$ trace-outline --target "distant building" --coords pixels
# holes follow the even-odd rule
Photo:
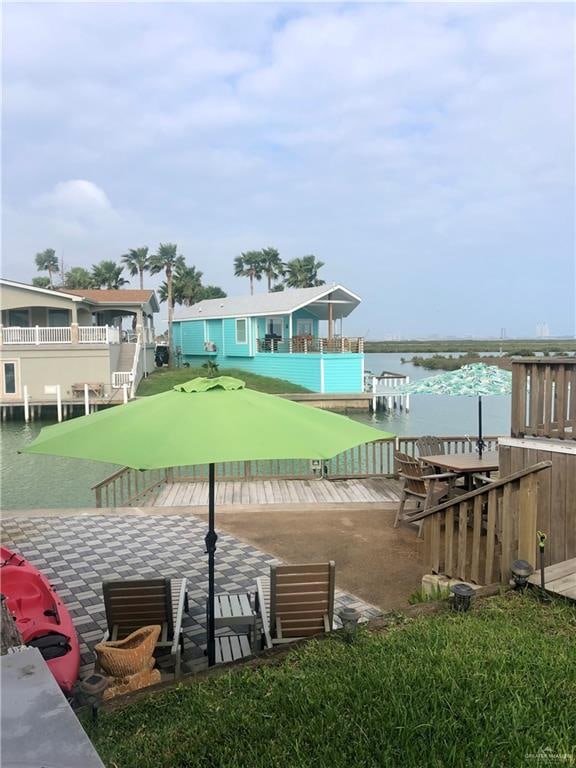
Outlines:
[[[0,330],[0,399],[2,403],[15,404],[22,403],[25,385],[30,398],[34,403],[54,402],[54,390],[59,385],[63,400],[81,399],[83,384],[90,383],[92,393],[101,401],[113,401],[124,383],[136,387],[141,377],[154,368],[154,314],[160,310],[153,290],[48,290],[0,278],[0,304],[2,312]],[[128,329],[122,330],[122,319],[128,319]]]
[[[357,307],[362,299],[339,284],[263,294],[205,300],[176,312],[173,329],[173,344],[180,352],[183,361],[196,366],[212,359],[223,367],[233,367],[259,374],[287,380],[316,392],[338,393],[363,391],[364,371],[363,339],[344,335],[342,322]]]

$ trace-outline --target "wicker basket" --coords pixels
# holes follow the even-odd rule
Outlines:
[[[95,646],[95,650],[100,667],[106,674],[116,678],[125,678],[150,668],[149,664],[162,628],[158,625],[151,625],[140,628],[121,640],[103,642]]]

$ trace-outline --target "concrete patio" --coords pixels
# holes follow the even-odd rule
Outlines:
[[[205,521],[194,515],[157,514],[157,510],[130,510],[97,515],[92,511],[18,511],[2,520],[2,540],[4,545],[19,552],[42,571],[54,586],[70,611],[81,642],[81,675],[89,674],[94,664],[93,647],[100,640],[105,629],[105,616],[101,585],[103,580],[163,577],[187,577],[190,613],[184,616],[185,650],[182,667],[183,673],[189,673],[205,666],[206,628],[205,605],[207,586],[207,560],[204,550]],[[216,557],[216,586],[218,591],[239,592],[254,591],[256,576],[269,574],[269,565],[279,560],[228,533],[220,532]],[[365,619],[376,617],[382,611],[350,594],[337,589],[335,612],[346,606],[356,607]],[[303,553],[299,560],[310,561],[308,554]]]

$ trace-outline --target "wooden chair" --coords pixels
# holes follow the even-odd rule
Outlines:
[[[450,494],[451,488],[450,481],[457,476],[453,473],[426,474],[418,460],[404,453],[396,452],[395,457],[396,466],[402,483],[400,501],[393,527],[398,527],[400,521],[405,520],[409,521],[414,514],[425,510],[434,506]],[[417,509],[406,511],[405,506],[409,499],[417,500]],[[419,521],[418,537],[421,537],[423,522]]]
[[[335,564],[333,560],[325,563],[292,565],[271,565],[270,579],[263,577],[257,578],[257,609],[261,618],[264,643],[268,649],[275,645],[333,630],[335,578]]]
[[[416,446],[420,457],[424,457],[432,455],[445,455],[445,450],[444,441],[440,438],[435,436],[427,435],[419,438],[416,442]]]
[[[183,612],[189,610],[185,578],[179,579],[159,578],[102,582],[102,586],[107,622],[107,631],[103,639],[114,641],[123,639],[135,630],[147,625],[161,625],[161,632],[155,648],[169,648],[174,664],[176,677],[180,677],[181,665],[181,656],[184,646],[182,627]]]

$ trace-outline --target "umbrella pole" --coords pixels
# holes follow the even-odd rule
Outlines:
[[[479,396],[478,403],[478,423],[479,428],[478,431],[479,435],[478,440],[478,444],[479,458],[482,459],[482,453],[484,445],[482,433],[482,396]]]
[[[214,463],[209,463],[209,512],[208,523],[209,527],[205,538],[206,550],[208,557],[208,592],[207,615],[207,629],[208,633],[207,642],[208,667],[215,665],[215,634],[214,615],[215,593],[215,558],[216,544],[218,537],[215,531],[215,467]]]

